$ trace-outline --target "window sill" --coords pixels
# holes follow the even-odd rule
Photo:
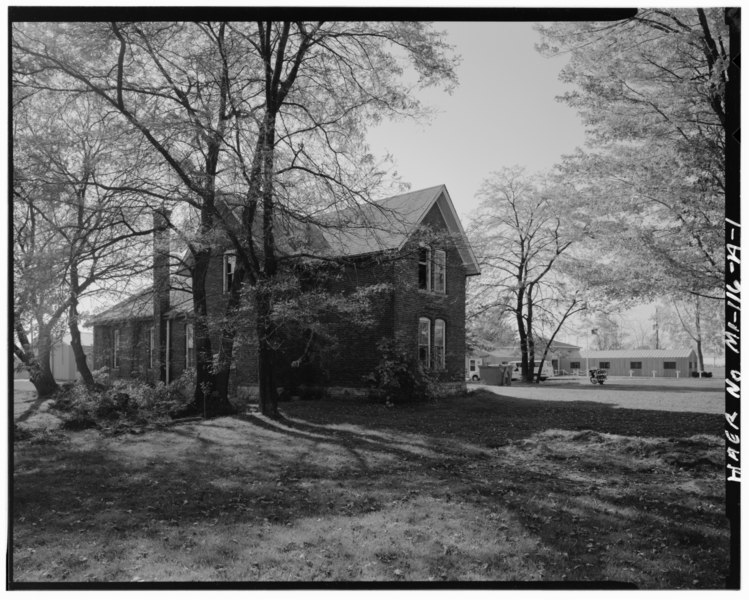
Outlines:
[[[419,287],[418,292],[422,294],[427,294],[431,296],[440,297],[447,297],[447,292],[443,292],[431,290],[427,290]]]

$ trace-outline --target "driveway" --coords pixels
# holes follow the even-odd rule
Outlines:
[[[511,386],[491,386],[479,384],[469,384],[469,389],[485,389],[501,396],[533,400],[568,402],[580,401],[607,404],[618,408],[720,414],[724,413],[725,403],[724,381],[712,379],[674,379],[628,378],[609,378],[604,385],[594,385],[583,379],[552,379],[538,385],[514,382]]]

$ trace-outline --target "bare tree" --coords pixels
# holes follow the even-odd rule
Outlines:
[[[583,304],[578,292],[568,296],[560,291],[554,269],[573,243],[574,239],[564,225],[554,205],[554,199],[546,195],[542,186],[521,169],[516,167],[501,170],[486,180],[479,191],[481,202],[479,210],[471,223],[470,229],[482,270],[482,279],[473,292],[477,297],[472,301],[485,309],[501,307],[514,315],[520,342],[523,378],[530,382],[533,378],[533,366],[536,353],[535,347],[536,315],[543,310],[546,323],[553,312],[559,320],[552,330],[551,342],[566,318],[582,309]]]

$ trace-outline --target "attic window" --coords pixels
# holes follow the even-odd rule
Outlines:
[[[418,275],[419,281],[419,289],[430,290],[431,288],[431,249],[428,247],[421,247],[419,250]]]
[[[223,259],[223,292],[227,293],[231,290],[236,266],[236,255],[233,253],[225,253]]]
[[[432,289],[436,292],[445,293],[445,281],[446,259],[446,253],[442,250],[434,250],[433,270],[432,268],[433,276],[433,284]]]

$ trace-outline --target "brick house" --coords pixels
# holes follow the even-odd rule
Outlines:
[[[375,325],[366,329],[344,328],[339,332],[340,354],[327,357],[319,367],[325,373],[322,382],[327,388],[360,388],[380,359],[379,342],[398,338],[406,343],[412,354],[448,388],[465,386],[465,309],[466,277],[480,274],[478,265],[444,185],[395,196],[361,208],[347,228],[307,230],[306,241],[314,240],[315,252],[346,259],[342,274],[336,281],[336,291],[351,292],[362,286],[378,283],[389,284],[388,291],[377,300]],[[147,381],[173,381],[195,363],[189,280],[178,272],[170,273],[166,239],[156,236],[154,247],[154,283],[89,320],[94,329],[94,368],[108,367],[112,378],[140,378]],[[210,313],[222,314],[233,271],[234,257],[230,251],[215,251],[206,284]],[[235,389],[252,388],[256,381],[256,349],[251,332],[241,336],[236,346],[231,386]],[[288,376],[288,364],[278,364],[279,384],[284,386],[284,374]],[[423,231],[430,231],[429,244],[423,243]]]

